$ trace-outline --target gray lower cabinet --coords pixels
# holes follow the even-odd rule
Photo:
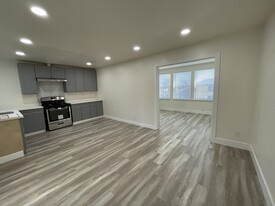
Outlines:
[[[81,110],[82,108],[81,112],[82,110],[82,118],[83,120],[91,118],[90,109],[90,104],[89,103],[86,103],[82,104]]]
[[[98,102],[97,103],[97,116],[102,116],[103,114],[103,103],[104,102],[100,101]]]
[[[82,121],[80,120],[85,120],[87,119],[96,117],[104,115],[103,114],[103,105],[102,101],[98,101],[96,102],[85,103],[77,104],[73,104],[72,107],[73,122]]]
[[[81,105],[77,104],[78,105],[72,105],[72,112],[73,122],[76,122],[82,120],[82,116]]]
[[[26,134],[39,131],[44,130],[46,129],[44,115],[43,109],[33,109],[29,110],[22,110],[20,111],[23,115],[24,116],[23,121],[23,126],[24,134]]]
[[[41,65],[35,65],[35,70],[36,78],[51,78],[51,68],[49,66]]]
[[[82,119],[82,112],[81,105],[79,104],[75,104],[77,105],[72,105],[72,112],[73,122],[81,121]]]
[[[65,75],[65,70],[64,68],[56,67],[51,67],[51,78],[61,79],[65,79],[66,78]]]
[[[65,92],[76,92],[76,85],[75,70],[74,68],[66,68],[65,71],[65,76],[67,80],[68,81],[64,84],[64,88]]]
[[[35,94],[38,92],[37,88],[37,84],[36,80],[35,71],[34,65],[30,64],[18,63],[17,68],[18,66],[18,71],[21,88],[22,95],[23,94]]]
[[[91,117],[97,117],[97,102],[91,102],[90,105],[90,109]]]
[[[76,86],[76,90],[77,92],[81,92],[85,91],[84,80],[84,73],[82,69],[76,69],[75,72]]]
[[[93,69],[89,70],[84,70],[84,85],[85,91],[97,91],[97,84],[96,71]]]

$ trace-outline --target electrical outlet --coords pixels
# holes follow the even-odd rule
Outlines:
[[[239,131],[235,131],[234,137],[235,136],[237,138],[239,138],[241,134],[241,132]]]

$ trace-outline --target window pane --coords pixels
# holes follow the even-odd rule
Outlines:
[[[214,69],[211,69],[207,70],[199,70],[195,71],[195,80],[194,97],[195,99],[204,100],[213,100],[214,82]]]
[[[161,76],[160,74],[159,83],[159,95],[160,99],[170,99],[170,95],[171,79],[171,74],[162,74]]]
[[[183,72],[179,73],[174,73],[173,76],[173,98],[176,99],[190,99],[191,97],[191,72]]]

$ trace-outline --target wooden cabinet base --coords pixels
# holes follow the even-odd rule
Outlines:
[[[24,150],[23,141],[22,131],[21,129],[20,120],[18,119],[15,120],[3,121],[0,122],[0,158],[11,155],[15,153],[20,152]]]

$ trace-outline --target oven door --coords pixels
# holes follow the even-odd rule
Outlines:
[[[70,106],[64,106],[66,107],[54,108],[47,109],[47,113],[48,121],[49,123],[54,122],[56,122],[71,118]]]

